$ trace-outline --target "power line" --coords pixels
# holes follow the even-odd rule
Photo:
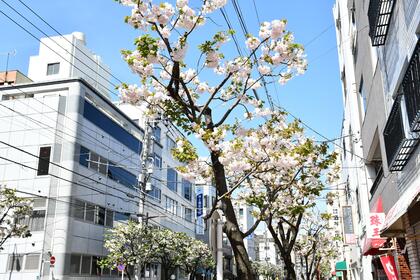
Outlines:
[[[127,202],[132,202],[137,203],[137,201],[131,199],[118,196],[114,194],[110,194],[99,189],[70,180],[54,174],[51,174],[49,171],[48,175],[60,180],[62,180],[72,184],[86,188],[105,195],[109,195]],[[2,159],[21,166],[32,170],[36,171],[39,169],[30,166],[2,156],[0,156],[0,159]],[[120,192],[122,191],[118,189],[116,189]],[[113,187],[109,186],[107,186],[111,188]]]
[[[15,20],[8,15],[2,11],[0,9],[0,13],[2,14],[19,27],[36,40],[45,46],[53,52],[64,60],[89,78],[95,81],[96,80],[82,70],[77,66],[63,56],[51,47],[46,44],[43,42],[31,32],[26,28],[24,27]],[[109,89],[105,86],[98,82],[96,83],[99,85],[108,92],[114,95],[114,96],[119,97],[119,95]],[[112,85],[116,87],[118,86],[113,83],[112,84],[109,80],[105,80],[108,82]],[[87,67],[95,73],[97,73],[97,71],[92,69],[92,68]],[[71,54],[73,58],[76,58],[74,54]]]
[[[81,49],[74,44],[69,40],[60,32],[49,23],[42,17],[37,13],[30,7],[21,0],[17,0],[29,10],[38,18],[54,31],[71,44],[78,50],[82,53],[91,61],[96,63],[97,62],[93,59]],[[106,68],[99,64],[97,64],[99,67],[116,80],[121,83],[123,83],[119,78],[115,76],[110,72]],[[5,1],[3,0],[2,0],[3,2]]]

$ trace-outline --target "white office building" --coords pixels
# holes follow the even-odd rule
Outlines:
[[[44,54],[42,45],[40,55],[31,59],[29,70],[33,82],[17,83],[0,87],[0,184],[17,190],[19,195],[35,198],[32,217],[27,221],[33,235],[25,239],[15,238],[9,239],[0,252],[0,279],[80,279],[121,278],[117,272],[99,268],[97,259],[108,254],[103,247],[104,236],[107,230],[120,222],[143,217],[146,212],[150,215],[149,223],[194,235],[195,231],[194,199],[195,195],[192,184],[182,179],[173,168],[180,164],[171,158],[169,151],[174,145],[177,135],[170,131],[174,127],[158,124],[155,129],[155,137],[151,156],[155,166],[143,213],[140,202],[142,194],[138,187],[141,154],[144,149],[144,130],[140,121],[141,114],[136,108],[118,107],[109,100],[101,88],[99,79],[93,85],[65,61]],[[158,264],[150,264],[142,272],[142,278],[157,280],[160,276]],[[67,38],[72,38],[77,46],[83,37],[79,34],[72,34]],[[53,266],[49,262],[51,255],[57,260]]]
[[[86,45],[86,37],[84,33],[80,32],[72,32],[74,33],[62,36],[57,36],[41,38],[40,46],[38,55],[30,57],[28,73],[28,77],[34,81],[43,81],[66,78],[82,78],[86,81],[93,87],[105,96],[109,97],[111,72],[109,67],[101,61],[101,57],[93,53]]]

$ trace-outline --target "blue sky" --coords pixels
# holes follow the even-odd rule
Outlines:
[[[255,0],[259,15],[261,21],[286,18],[288,22],[288,29],[294,33],[297,42],[305,44],[311,42],[306,48],[309,64],[309,68],[305,75],[295,78],[285,86],[277,85],[277,94],[274,87],[270,86],[274,101],[284,107],[321,133],[329,138],[336,138],[340,133],[342,114],[342,103],[333,16],[332,12],[333,0],[318,1],[298,0],[291,1],[273,0]],[[79,31],[86,33],[88,47],[103,58],[104,62],[110,66],[114,75],[127,82],[135,82],[136,78],[130,71],[121,57],[119,51],[124,48],[133,49],[133,39],[138,36],[137,32],[123,22],[124,17],[130,11],[111,0],[62,0],[58,1],[48,0],[41,0],[33,1],[23,0],[50,24],[64,34]],[[16,49],[17,55],[10,58],[9,69],[18,69],[27,74],[29,56],[38,54],[39,42],[26,33],[0,13],[0,24],[2,32],[2,37],[0,43],[0,70],[4,70],[6,62],[6,57],[4,53]],[[258,30],[258,23],[252,0],[238,0],[250,33],[257,34]],[[51,29],[33,16],[16,0],[5,0],[26,16],[49,35],[56,35]],[[233,7],[230,3],[226,8],[229,18],[236,30],[241,47],[245,46],[243,36]],[[226,23],[218,12],[212,18],[217,25],[210,23],[208,28],[216,30],[227,30]],[[15,14],[0,1],[0,9],[21,23],[25,23]],[[231,42],[231,48],[226,51],[227,56],[237,54]],[[195,38],[206,39],[201,34],[208,34],[205,29]],[[44,36],[32,28],[32,32],[39,38]],[[199,1],[191,0],[191,4]],[[261,89],[259,95],[264,95]],[[22,25],[30,27],[27,23]]]

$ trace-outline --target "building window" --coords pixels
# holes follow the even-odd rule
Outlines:
[[[360,117],[360,123],[363,123],[364,118],[366,111],[367,101],[366,96],[366,92],[364,87],[364,83],[363,76],[360,81],[359,91],[358,98]]]
[[[8,264],[8,271],[20,271],[22,270],[23,262],[23,255],[19,255],[13,254],[14,255],[9,255]]]
[[[46,212],[45,210],[34,210],[32,213],[30,220],[29,227],[30,231],[40,231],[44,230],[44,224],[45,220]]]
[[[155,167],[160,168],[161,170],[162,166],[162,158],[158,155],[155,152],[154,157],[154,163]]]
[[[192,209],[188,208],[185,208],[185,220],[190,221],[188,222],[192,222],[193,217],[192,216]]]
[[[166,196],[165,195],[166,200],[165,201],[165,210],[170,213],[176,215],[177,215],[177,208],[178,204],[177,201],[174,200]]]
[[[188,180],[182,179],[183,195],[184,198],[190,201],[191,201],[192,197],[192,185]]]
[[[172,168],[168,168],[167,173],[167,187],[171,190],[175,192],[177,192],[177,179],[178,181],[177,175],[177,171]]]
[[[82,146],[81,146],[80,150],[79,161],[80,164],[86,167],[89,167],[89,161],[90,151],[86,148]]]
[[[84,109],[83,116],[89,121],[101,129],[105,132],[137,154],[140,154],[142,149],[142,143],[134,136],[121,126],[111,119],[92,104],[85,100],[84,105]]]
[[[84,256],[86,255],[82,256],[81,269],[81,274],[90,274],[91,270],[91,256]]]
[[[80,272],[80,267],[81,255],[72,254],[70,258],[70,273],[73,274],[79,274]]]
[[[176,143],[172,138],[168,137],[167,138],[167,150],[170,151],[175,148],[176,148]]]
[[[113,225],[114,215],[114,211],[108,209],[106,210],[106,214],[105,225],[108,227],[112,227]]]
[[[39,268],[40,254],[28,254],[30,255],[26,255],[25,260],[25,270],[36,270]]]
[[[84,166],[96,171],[121,184],[129,188],[135,188],[137,185],[137,177],[133,174],[118,166],[112,162],[109,161],[105,158],[97,154],[82,146],[81,146],[79,158],[79,163]]]
[[[241,208],[239,210],[239,216],[243,216],[244,212],[244,210],[245,209]]]
[[[106,209],[100,206],[89,203],[76,199],[72,200],[72,208],[71,212],[73,217],[79,219],[95,223],[95,224],[108,226],[109,227],[113,227],[114,215],[114,211],[110,210],[111,209]]]
[[[60,63],[51,63],[47,65],[47,76],[51,75],[55,75],[59,73],[60,65]]]
[[[161,200],[161,190],[157,187],[153,185],[152,184],[152,189],[148,194],[153,198],[154,198],[160,202]]]
[[[101,274],[101,268],[98,263],[99,259],[98,257],[94,256],[92,256],[91,269],[91,275],[100,276]]]
[[[51,151],[51,147],[50,146],[48,147],[41,147],[39,153],[39,157],[37,173],[38,176],[44,175],[48,175],[49,171],[50,155]]]
[[[96,209],[95,205],[88,203],[86,203],[85,210],[85,219],[86,221],[95,222],[95,215]]]
[[[155,142],[160,143],[161,141],[161,128],[157,125],[156,125],[153,130],[153,134]]]
[[[96,220],[96,224],[103,225],[105,224],[105,208],[98,206],[97,205]]]

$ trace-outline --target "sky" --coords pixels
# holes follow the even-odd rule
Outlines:
[[[334,2],[330,0],[315,1],[301,0],[288,1],[280,0],[238,0],[249,32],[257,35],[259,26],[257,15],[261,21],[270,21],[276,19],[287,19],[288,23],[287,29],[293,32],[296,42],[304,44],[309,64],[308,71],[302,76],[298,76],[285,85],[268,86],[274,102],[287,110],[323,135],[331,139],[339,136],[343,112],[334,23],[332,9]],[[21,0],[42,17],[49,24],[61,33],[66,34],[78,31],[85,33],[88,47],[103,58],[104,62],[109,65],[113,74],[121,80],[133,83],[138,80],[131,72],[120,56],[120,49],[133,49],[133,40],[140,34],[122,21],[124,17],[130,13],[129,9],[118,4],[112,0],[39,0],[35,1]],[[0,23],[2,34],[0,41],[0,71],[6,68],[6,53],[16,50],[16,54],[9,59],[9,70],[19,70],[26,74],[28,67],[29,57],[38,53],[39,45],[38,41],[0,13]],[[197,41],[206,39],[203,35],[216,31],[229,29],[223,18],[218,11],[212,17],[205,28],[199,31],[193,39]],[[4,0],[29,19],[32,23],[51,36],[58,35],[29,11],[17,0]],[[230,3],[225,7],[229,20],[234,27],[241,48],[245,49],[244,35],[239,26],[239,22],[232,4]],[[46,37],[27,23],[2,2],[0,2],[0,10],[16,20],[20,24],[29,30],[38,38]],[[238,55],[232,41],[225,53],[226,57]],[[321,139],[309,130],[308,134]],[[191,0],[190,3],[198,3],[198,0]],[[259,95],[263,95],[264,91],[260,89]]]

